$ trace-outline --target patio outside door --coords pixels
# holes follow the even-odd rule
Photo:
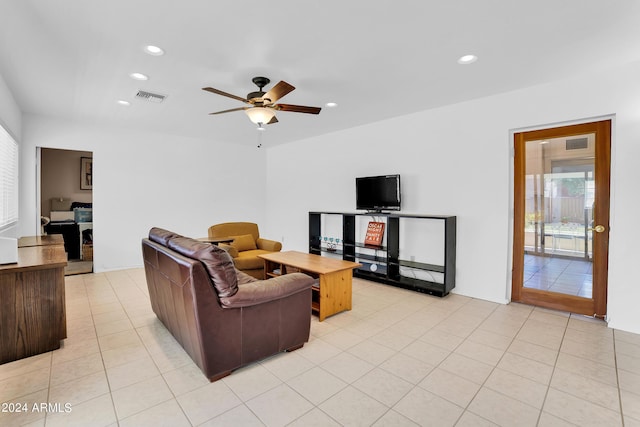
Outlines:
[[[609,225],[609,193],[611,120],[514,134],[515,159],[514,164],[514,234],[512,300],[549,308],[604,318],[606,309]]]

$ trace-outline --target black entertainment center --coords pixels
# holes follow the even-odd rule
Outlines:
[[[456,254],[456,216],[426,215],[405,215],[397,213],[355,213],[333,212],[309,212],[309,253],[320,255],[340,257],[345,260],[362,263],[364,267],[354,270],[354,276],[442,297],[448,294],[455,286]],[[400,232],[402,226],[410,222],[414,227],[421,226],[427,231],[434,220],[444,236],[434,236],[443,241],[442,263],[432,264],[405,259],[401,259],[401,247],[408,245],[417,245],[415,239]],[[364,245],[365,236],[362,231],[357,231],[359,224],[361,229],[368,216],[387,224],[382,246]],[[322,230],[322,224],[330,219],[341,224],[341,242],[328,244],[322,237],[327,235],[327,230]],[[432,273],[443,279],[438,281],[431,279]]]

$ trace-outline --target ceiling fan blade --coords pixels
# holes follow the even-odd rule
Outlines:
[[[225,92],[214,88],[208,87],[206,87],[201,89],[209,92],[227,97],[238,100],[245,103],[250,103],[247,99],[234,95]]]
[[[231,112],[245,110],[251,107],[240,107],[238,108],[230,109],[216,112],[210,113],[208,114],[213,115],[214,115],[226,113]]]
[[[278,104],[273,106],[274,109],[282,111],[295,112],[313,114],[319,114],[322,108],[317,107],[301,106],[297,105],[285,104]]]
[[[276,116],[272,116],[274,117],[266,124],[273,124],[278,123],[278,118],[277,120]]]
[[[271,104],[274,103],[279,99],[283,97],[295,89],[295,87],[283,81],[280,81],[265,94],[262,98],[271,100],[267,103]]]

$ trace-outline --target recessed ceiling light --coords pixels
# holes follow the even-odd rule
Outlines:
[[[148,45],[144,47],[145,54],[146,53],[153,56],[160,56],[164,54],[165,53],[163,49],[157,46],[152,45]]]
[[[325,105],[326,107],[333,108],[338,106],[338,104],[334,102],[327,102]]]
[[[147,75],[140,73],[136,72],[130,74],[130,77],[134,79],[144,81],[144,80],[148,80],[149,77]]]
[[[459,58],[457,62],[460,64],[470,64],[477,61],[478,57],[474,55],[468,54],[470,55],[465,55]]]
[[[130,106],[131,104],[130,102],[123,100],[118,100],[117,103],[122,106]]]

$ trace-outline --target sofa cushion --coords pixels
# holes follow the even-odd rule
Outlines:
[[[257,249],[255,250],[240,252],[236,258],[234,258],[235,266],[240,270],[246,270],[259,269],[264,267],[264,260],[258,257],[258,255],[271,253],[267,251]]]
[[[176,233],[157,227],[153,227],[149,233],[149,239],[166,247],[170,239],[177,237],[183,237]]]
[[[311,288],[314,281],[312,277],[302,273],[292,273],[264,280],[255,280],[242,284],[236,294],[230,297],[219,298],[223,308],[239,308],[257,305],[284,298],[288,296]]]
[[[256,243],[254,237],[250,234],[244,234],[246,235],[232,236],[235,238],[231,244],[238,252],[257,249]]]
[[[232,258],[236,258],[239,254],[236,248],[228,244],[221,243],[217,245],[219,246],[218,247],[223,249],[229,253],[229,254]]]
[[[238,287],[236,271],[231,257],[226,251],[211,244],[184,237],[175,237],[169,241],[168,247],[173,250],[181,254],[190,258],[199,260],[203,263],[209,274],[212,280],[217,293],[220,298],[233,296],[238,291]]]
[[[237,269],[236,270],[238,285],[239,287],[245,284],[250,283],[257,281],[258,281],[258,279],[244,272]]]

